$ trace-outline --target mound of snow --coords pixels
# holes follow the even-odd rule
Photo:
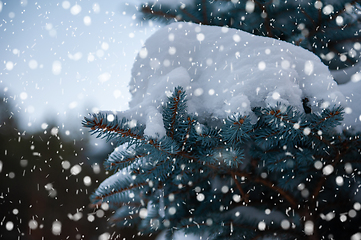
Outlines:
[[[152,136],[165,134],[161,113],[166,96],[170,94],[176,86],[181,86],[187,91],[188,107],[190,112],[201,116],[223,118],[235,112],[250,114],[253,107],[260,107],[273,106],[280,103],[294,106],[303,112],[302,99],[307,98],[313,111],[318,111],[329,106],[344,104],[345,100],[328,69],[316,55],[304,49],[285,42],[269,38],[257,36],[238,30],[223,27],[209,26],[187,23],[173,23],[160,30],[148,39],[139,53],[133,66],[130,87],[132,99],[129,104],[130,109],[120,115],[135,119],[146,126],[145,134]]]

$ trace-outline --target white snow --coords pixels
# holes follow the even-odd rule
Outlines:
[[[166,134],[162,124],[161,107],[167,96],[177,86],[181,86],[187,91],[188,111],[203,117],[211,117],[223,118],[235,112],[250,114],[253,107],[275,106],[278,102],[294,106],[299,110],[303,112],[302,99],[308,97],[313,111],[318,111],[322,108],[341,104],[345,106],[345,99],[329,71],[316,55],[300,47],[281,41],[269,38],[257,36],[238,30],[223,27],[209,26],[187,23],[173,23],[161,29],[149,38],[139,52],[132,69],[132,78],[130,82],[130,91],[132,95],[132,99],[129,104],[130,109],[118,115],[135,119],[140,123],[146,124],[145,134],[153,136]]]
[[[346,99],[347,104],[347,108],[345,112],[343,124],[343,128],[353,131],[354,133],[359,132],[361,132],[361,108],[360,104],[361,94],[361,81],[350,81],[346,84],[339,85],[340,90],[344,95]]]

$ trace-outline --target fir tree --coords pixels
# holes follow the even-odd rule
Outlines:
[[[302,47],[311,51],[320,57],[322,61],[332,69],[339,69],[352,66],[357,63],[360,55],[361,46],[359,42],[361,41],[360,33],[361,23],[361,6],[359,1],[355,0],[340,0],[336,1],[328,0],[294,0],[290,1],[280,0],[193,0],[183,3],[182,1],[154,2],[146,3],[141,5],[140,9],[142,13],[141,19],[154,19],[165,22],[178,21],[188,21],[201,24],[208,25],[226,26],[246,31],[258,35],[270,37],[286,41]]]
[[[217,121],[201,120],[196,116],[188,113],[186,92],[181,87],[177,87],[164,106],[162,113],[166,135],[162,137],[151,137],[144,134],[145,126],[124,118],[110,118],[104,113],[98,113],[84,119],[83,124],[99,137],[118,142],[118,147],[108,158],[104,165],[110,170],[114,170],[115,174],[101,184],[97,191],[91,197],[94,204],[100,205],[105,201],[116,211],[110,222],[122,226],[138,225],[141,234],[152,234],[165,229],[169,240],[176,231],[182,230],[186,233],[204,234],[213,239],[261,239],[266,236],[278,239],[351,239],[357,239],[360,234],[360,204],[354,196],[360,183],[360,162],[361,142],[359,135],[352,135],[345,132],[339,134],[333,129],[343,120],[343,108],[334,106],[319,113],[302,113],[293,107],[279,104],[275,107],[253,108],[252,112],[257,116],[257,122],[251,121],[251,116],[235,113]]]

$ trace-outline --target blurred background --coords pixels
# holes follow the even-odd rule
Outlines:
[[[105,143],[90,136],[86,129],[82,130],[81,121],[87,113],[102,110],[115,110],[119,111],[127,109],[130,96],[127,87],[134,58],[144,42],[158,27],[149,22],[143,23],[136,19],[134,13],[128,11],[130,4],[137,6],[140,2],[76,0],[63,1],[27,0],[1,0],[0,5],[0,130],[0,239],[108,239],[139,238],[135,229],[118,229],[106,223],[111,214],[106,204],[93,209],[90,205],[89,196],[108,175],[102,166],[103,161],[112,150],[112,143]]]

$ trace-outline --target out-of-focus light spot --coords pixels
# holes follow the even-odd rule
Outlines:
[[[224,185],[224,187],[223,185],[221,189],[222,193],[225,193],[223,194],[227,193],[229,191],[229,187],[226,185]]]
[[[22,7],[26,7],[28,3],[28,1],[26,0],[21,0],[20,3]]]
[[[8,176],[9,176],[10,180],[11,179],[15,178],[15,173],[14,172],[10,172]]]
[[[6,230],[11,231],[13,230],[14,226],[13,222],[9,221],[8,221],[5,226]]]
[[[263,61],[262,61],[258,63],[258,69],[261,71],[265,70],[266,66],[266,63]]]
[[[288,69],[290,66],[290,62],[286,60],[283,60],[281,63],[281,67],[284,69]]]
[[[70,7],[70,2],[68,1],[63,1],[62,3],[62,7],[65,9],[69,9]]]
[[[241,196],[237,194],[234,194],[232,197],[233,200],[238,203],[239,202],[241,201]]]
[[[194,95],[197,96],[201,96],[203,93],[203,89],[202,88],[198,88],[194,91]]]
[[[351,114],[352,112],[352,108],[348,107],[347,107],[344,109],[346,114]]]
[[[321,1],[319,0],[318,0],[314,3],[314,7],[317,9],[321,9],[323,5]]]
[[[103,73],[98,76],[98,80],[102,83],[106,82],[107,81],[111,78],[111,74],[107,72]]]
[[[343,17],[341,16],[337,16],[336,18],[336,22],[338,26],[342,26],[344,23]]]
[[[307,62],[306,60],[304,67],[304,71],[306,75],[310,75],[312,74],[314,70],[314,66],[312,61],[308,60]]]
[[[147,49],[144,47],[139,51],[139,57],[144,59],[145,58],[147,57],[148,53]]]
[[[354,209],[358,211],[361,210],[361,204],[359,202],[355,202],[353,206]]]
[[[59,130],[57,127],[53,127],[50,132],[53,136],[56,136],[58,134]]]
[[[197,200],[201,202],[205,200],[205,195],[202,193],[198,193],[196,199],[197,197]]]
[[[19,212],[19,210],[15,208],[16,209],[12,209],[14,210],[12,211],[14,215],[17,215]]]
[[[290,222],[287,220],[285,219],[281,221],[281,227],[286,230],[290,228]]]
[[[78,175],[82,170],[81,166],[77,164],[73,166],[70,170],[71,174],[74,175]]]
[[[148,212],[146,208],[141,208],[139,211],[139,217],[142,219],[146,218],[148,214]]]
[[[34,220],[30,220],[28,224],[29,228],[34,230],[35,229],[38,227],[38,222],[37,221],[33,219]]]
[[[176,208],[172,206],[173,207],[168,208],[170,209],[168,210],[170,215],[174,215],[176,212]]]
[[[108,233],[106,232],[102,234],[98,237],[98,240],[109,240],[111,235]]]
[[[98,209],[96,212],[96,216],[99,218],[102,218],[105,214],[103,210],[102,209]]]
[[[248,13],[252,13],[254,11],[255,7],[255,3],[252,1],[247,1],[245,8]]]
[[[71,14],[76,15],[80,13],[82,9],[80,5],[77,4],[73,6],[73,8],[72,6],[70,10]]]
[[[15,13],[14,12],[10,12],[8,16],[10,17],[8,18],[14,18],[15,17]]]
[[[66,130],[65,133],[67,136],[70,135],[70,131],[68,130]]]
[[[71,59],[75,61],[77,61],[81,59],[82,57],[82,53],[80,52],[75,53],[74,55],[69,53],[68,54],[69,59]]]
[[[340,57],[340,61],[345,62],[347,60],[347,56],[345,54],[341,54]]]
[[[75,100],[73,103],[72,101],[69,105],[69,108],[72,109],[76,108],[77,107],[77,103]]]
[[[352,210],[349,210],[348,214],[350,218],[352,218],[356,217],[357,213],[354,209],[350,209]]]
[[[115,117],[113,114],[109,114],[107,117],[107,120],[110,122],[114,121]]]
[[[204,40],[205,39],[205,35],[202,33],[198,33],[196,37],[199,42],[200,40],[200,42]]]
[[[307,127],[303,130],[303,134],[307,136],[311,133],[311,129],[308,127]]]
[[[215,90],[214,89],[210,89],[208,92],[208,94],[212,96],[213,95],[215,94]]]
[[[258,225],[258,228],[260,231],[264,231],[266,228],[266,223],[264,221],[260,221]]]
[[[109,204],[105,202],[101,204],[101,208],[105,211],[109,210]]]
[[[131,33],[130,32],[128,36],[130,37],[128,38],[134,38],[135,36],[136,35],[132,32]]]
[[[326,101],[321,104],[321,108],[326,108],[330,106],[330,103],[327,101]]]
[[[89,53],[88,56],[87,61],[90,62],[94,61],[95,60],[95,56],[91,53]]]
[[[274,100],[278,100],[280,98],[280,94],[278,92],[274,92],[272,95],[272,97]]]
[[[92,165],[93,171],[95,174],[99,174],[101,170],[99,165],[95,164],[96,165]]]
[[[353,234],[350,239],[351,240],[361,240],[361,232],[356,232],[358,233]]]
[[[95,219],[94,215],[90,214],[89,214],[87,218],[87,219],[89,222],[93,222]]]
[[[57,220],[53,222],[52,227],[52,231],[53,235],[60,235],[61,231],[62,225],[60,221]]]
[[[229,28],[225,26],[222,26],[221,29],[222,33],[227,33],[229,30]]]
[[[36,69],[38,66],[38,64],[36,60],[33,59],[29,61],[29,65],[28,63],[30,69]]]
[[[109,49],[109,44],[107,42],[103,42],[101,45],[101,48],[106,51],[107,50]]]
[[[168,36],[168,40],[170,41],[174,41],[175,37],[176,36],[172,33],[171,32]]]
[[[14,65],[12,61],[8,61],[5,66],[8,71],[11,71],[13,69]]]
[[[345,222],[347,220],[347,216],[344,214],[343,213],[340,217],[340,221],[343,222]]]
[[[206,63],[209,67],[210,66],[213,64],[213,60],[210,58],[209,57],[206,61]]]
[[[318,170],[320,170],[323,166],[322,162],[318,160],[319,161],[317,161],[314,163],[314,167]]]
[[[361,48],[361,43],[359,42],[355,42],[353,46],[354,49],[356,50],[360,50]]]
[[[41,126],[41,127],[44,131],[48,126],[48,124],[46,123],[42,123]]]
[[[342,186],[344,184],[344,180],[342,176],[338,176],[337,178],[336,176],[336,183],[338,186]]]
[[[304,225],[304,230],[306,235],[312,235],[314,231],[314,223],[311,221],[306,221]]]
[[[93,12],[95,13],[99,13],[100,11],[100,5],[98,3],[94,3],[92,7]]]
[[[346,163],[344,166],[344,168],[347,174],[351,174],[353,172],[353,168],[351,164],[352,163]]]
[[[45,28],[46,30],[50,31],[53,27],[54,26],[50,23],[46,23]]]
[[[265,52],[268,56],[271,52],[271,51],[268,47],[265,51]]]
[[[23,100],[27,99],[28,96],[26,92],[22,92],[21,94],[20,92],[20,98]]]
[[[90,186],[91,184],[91,178],[89,176],[85,176],[83,180],[85,186]]]
[[[233,37],[232,37],[235,42],[240,42],[241,41],[241,37],[237,34],[234,34]]]
[[[91,24],[91,17],[89,16],[85,16],[83,19],[83,21],[86,26],[90,26]]]
[[[176,52],[176,48],[174,47],[170,47],[168,51],[168,52],[170,55],[174,55]]]
[[[22,167],[26,167],[28,164],[28,160],[24,159],[20,160],[20,166]]]
[[[69,167],[71,166],[69,161],[65,160],[66,161],[62,161],[61,166],[62,164],[62,168],[67,170],[67,169],[71,168]]]
[[[323,174],[325,175],[329,175],[334,171],[334,167],[333,166],[329,164],[330,165],[326,165],[323,169]]]
[[[62,69],[62,65],[60,61],[57,60],[53,62],[52,67],[52,72],[54,75],[58,75],[60,74]]]
[[[351,76],[351,81],[353,82],[357,82],[361,80],[361,73],[359,72],[354,74]]]
[[[329,14],[333,13],[334,9],[333,5],[329,4],[325,6],[322,10],[323,14],[327,15],[331,15]]]
[[[18,55],[20,53],[19,49],[15,48],[12,50],[12,52],[14,55]]]

